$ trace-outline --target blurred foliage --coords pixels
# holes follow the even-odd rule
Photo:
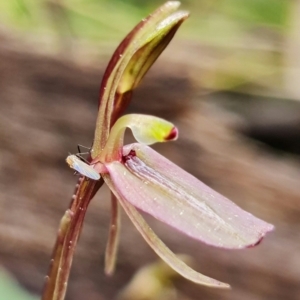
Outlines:
[[[260,23],[265,24],[271,26],[276,26],[281,27],[285,25],[286,21],[287,12],[289,1],[281,0],[253,0],[249,1],[233,0],[227,0],[221,2],[221,10],[237,18],[247,22],[254,23]]]
[[[135,21],[142,18],[164,1],[156,0],[59,0],[45,0],[41,1],[31,0],[0,0],[0,19],[3,26],[33,33],[52,34],[56,32],[69,34],[88,39],[114,39],[124,35],[125,28],[131,28]],[[246,28],[261,26],[269,27],[275,30],[283,30],[287,25],[287,18],[290,1],[286,0],[214,0],[208,1],[200,0],[182,0],[183,8],[191,11],[194,16],[189,23],[185,26],[183,35],[192,38],[210,38],[217,36],[231,35]]]
[[[36,300],[39,298],[37,297],[32,295],[27,292],[23,289],[22,289],[20,285],[7,274],[4,270],[0,268],[0,299],[3,300]]]
[[[193,66],[192,78],[197,86],[216,89],[230,89],[241,86],[245,83],[250,83],[258,88],[258,92],[269,93],[270,88],[274,90],[280,90],[285,83],[284,67],[287,46],[286,42],[289,37],[294,2],[289,0],[182,0],[182,8],[191,12],[191,17],[182,28],[178,35],[179,40],[184,40],[209,48],[206,58],[198,48],[191,49],[190,56],[183,56],[187,65]],[[28,37],[40,41],[47,41],[51,49],[60,48],[62,54],[70,54],[75,45],[78,52],[83,52],[82,59],[88,59],[93,56],[87,49],[98,49],[94,52],[108,55],[111,51],[111,44],[121,40],[128,31],[140,20],[164,1],[160,0],[31,0],[0,0],[0,26],[8,32],[21,32],[22,36]],[[78,42],[85,42],[84,46],[79,51]],[[96,47],[88,47],[87,42],[90,46],[96,43]]]
[[[179,293],[173,283],[178,277],[182,279],[180,275],[172,269],[164,262],[158,259],[156,262],[148,264],[143,267],[139,269],[127,285],[122,289],[117,298],[119,300],[175,300],[180,299],[182,300],[187,298]],[[187,255],[181,254],[177,254],[178,257],[188,265],[193,265],[194,263],[193,258]]]

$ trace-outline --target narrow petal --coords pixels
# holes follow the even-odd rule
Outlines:
[[[91,179],[95,180],[99,180],[100,178],[100,174],[90,165],[82,161],[75,155],[69,155],[66,159],[67,164],[68,162],[69,167],[73,169],[79,173]]]
[[[118,202],[114,194],[112,192],[111,194],[111,218],[110,227],[107,245],[106,247],[105,258],[105,272],[107,275],[111,275],[114,273],[117,254],[119,240],[120,222],[120,215],[119,211]]]
[[[104,179],[112,191],[114,192],[123,208],[137,229],[141,234],[145,240],[149,245],[163,261],[164,261],[172,268],[181,275],[187,279],[198,284],[200,284],[212,287],[223,288],[229,288],[229,285],[208,277],[202,274],[197,272],[191,268],[187,265],[181,260],[161,241],[134,207],[121,196],[117,191],[114,186],[114,184],[111,180],[108,175],[104,175]]]
[[[105,164],[118,193],[128,202],[167,224],[194,238],[215,246],[233,249],[253,246],[260,242],[264,235],[274,227],[243,210],[226,198],[213,190],[147,146],[136,144],[131,144],[123,148],[124,163],[114,162]]]

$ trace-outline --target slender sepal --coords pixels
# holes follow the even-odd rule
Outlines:
[[[163,261],[165,261],[168,265],[185,278],[198,284],[204,285],[212,287],[223,288],[229,288],[229,285],[208,277],[202,274],[197,272],[188,266],[173,253],[157,236],[145,221],[141,215],[137,211],[133,205],[132,205],[118,193],[115,189],[115,185],[111,179],[108,175],[104,175],[104,179],[107,184],[117,197],[123,208],[135,226],[149,245]]]
[[[105,272],[107,275],[111,275],[114,273],[117,255],[118,245],[119,241],[120,223],[120,216],[118,200],[117,199],[113,193],[111,193],[111,219],[108,240],[105,255]]]

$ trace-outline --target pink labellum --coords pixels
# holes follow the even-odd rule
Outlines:
[[[232,202],[174,164],[147,146],[139,144],[133,144],[123,147],[123,162],[116,161],[105,164],[113,184],[115,192],[121,198],[165,223],[181,231],[189,236],[214,246],[232,249],[236,249],[253,246],[260,242],[266,233],[273,229],[273,225],[267,223],[246,212]]]

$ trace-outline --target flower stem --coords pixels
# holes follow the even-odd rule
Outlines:
[[[61,221],[59,228],[56,242],[54,247],[51,261],[42,296],[42,300],[63,300],[65,297],[70,272],[73,258],[78,239],[81,232],[86,211],[91,200],[97,191],[103,184],[103,180],[97,181],[90,180],[82,176],[79,180],[78,187],[75,191],[69,208],[65,213]]]

